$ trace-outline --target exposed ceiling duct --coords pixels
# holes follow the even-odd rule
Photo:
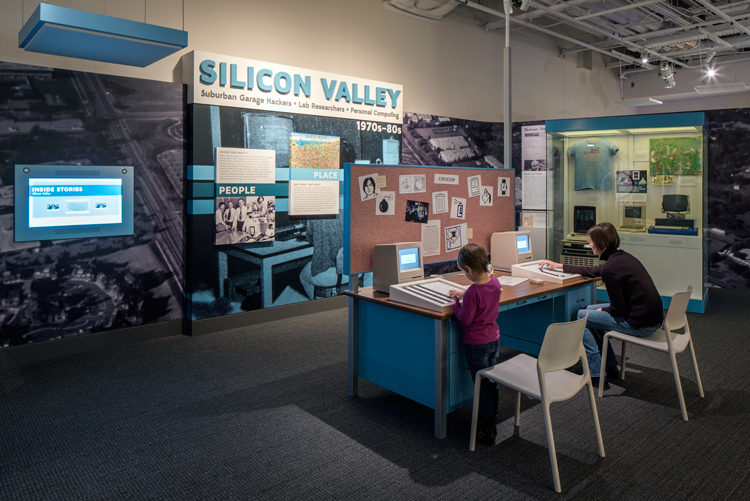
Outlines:
[[[383,0],[385,10],[402,14],[409,14],[413,17],[436,21],[442,19],[460,4],[454,0]]]

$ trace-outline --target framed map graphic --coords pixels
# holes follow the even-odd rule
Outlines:
[[[700,137],[677,137],[673,138],[650,138],[650,172],[651,176],[674,175],[701,175],[702,141]]]

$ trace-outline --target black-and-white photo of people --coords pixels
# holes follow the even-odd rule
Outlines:
[[[275,197],[270,197],[256,196],[258,197],[237,198],[221,197],[216,200],[217,204],[215,215],[216,228],[215,245],[262,242],[275,240]]]

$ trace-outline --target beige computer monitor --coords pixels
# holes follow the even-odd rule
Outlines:
[[[491,263],[494,269],[500,271],[510,272],[513,265],[533,261],[533,255],[530,231],[510,231],[504,232],[493,233],[491,237]]]
[[[424,272],[421,242],[401,242],[397,243],[376,245],[373,250],[373,286],[374,290],[387,293],[391,292],[389,286],[424,279]]]

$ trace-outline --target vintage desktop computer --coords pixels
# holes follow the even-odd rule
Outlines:
[[[596,206],[574,206],[573,211],[573,231],[565,238],[587,241],[587,231],[593,226],[597,224],[596,217]]]
[[[646,220],[646,209],[645,205],[637,205],[629,204],[622,206],[621,217],[622,224],[618,227],[618,231],[635,232],[647,231]]]
[[[666,218],[655,218],[653,226],[649,227],[648,232],[651,233],[697,235],[697,229],[695,226],[695,220],[685,218],[686,214],[690,213],[689,195],[681,194],[665,194],[662,198],[662,212],[666,214]]]
[[[491,263],[494,270],[506,272],[510,272],[513,265],[533,261],[533,256],[531,240],[531,235],[529,231],[511,231],[503,232],[493,233],[491,237]]]
[[[373,287],[375,291],[390,293],[390,285],[401,284],[424,279],[424,272],[421,243],[417,242],[400,242],[402,243],[384,244],[376,245],[373,250]]]
[[[560,262],[564,264],[580,266],[595,266],[599,264],[598,256],[594,255],[592,250],[588,243],[587,231],[596,224],[596,206],[574,206],[573,211],[573,231],[566,238],[561,241]]]

